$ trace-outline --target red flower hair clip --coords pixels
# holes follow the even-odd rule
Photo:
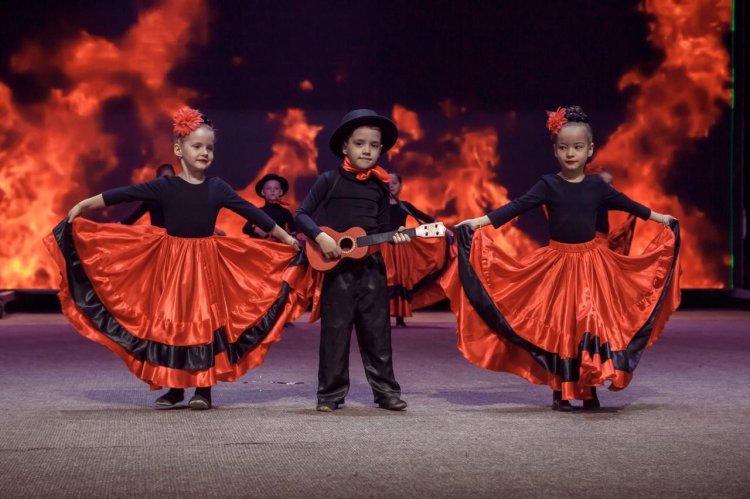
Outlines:
[[[202,115],[199,111],[188,107],[183,107],[176,112],[173,117],[173,131],[175,136],[182,138],[187,136],[200,127],[204,122]]]
[[[546,125],[548,129],[553,136],[557,134],[564,124],[565,125],[568,121],[565,116],[566,112],[566,108],[558,107],[556,111],[546,111],[547,115],[547,121]]]

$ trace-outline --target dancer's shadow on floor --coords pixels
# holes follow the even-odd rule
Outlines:
[[[443,400],[453,406],[458,406],[456,410],[475,408],[491,408],[492,412],[513,413],[531,413],[551,410],[551,394],[549,390],[542,390],[534,388],[526,391],[522,388],[478,390],[474,389],[460,390],[444,390],[431,393],[428,397]],[[580,407],[581,402],[574,402],[574,413],[587,414],[617,414],[625,410],[632,411],[653,410],[662,406],[655,404],[648,404],[641,402],[644,398],[655,395],[655,391],[646,387],[638,387],[626,392],[619,392],[615,395],[599,396],[602,401],[602,407],[596,411],[583,411]],[[506,405],[511,407],[496,407]]]
[[[87,390],[79,394],[92,401],[99,402],[110,405],[125,405],[139,407],[147,407],[152,406],[155,399],[160,396],[163,392],[157,391],[151,391],[145,386],[141,389],[121,389],[117,390],[111,389]]]
[[[449,404],[455,406],[476,407],[493,406],[499,404],[528,405],[529,406],[541,405],[544,401],[541,394],[538,390],[494,389],[477,390],[475,389],[466,389],[464,390],[443,390],[434,392],[427,395],[431,398],[438,399],[442,399]]]

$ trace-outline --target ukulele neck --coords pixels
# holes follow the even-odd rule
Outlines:
[[[393,237],[398,231],[393,231],[369,235],[358,237],[356,240],[356,246],[361,247],[368,246],[392,241]],[[416,237],[416,230],[413,228],[401,231],[402,234],[405,234],[412,238]]]

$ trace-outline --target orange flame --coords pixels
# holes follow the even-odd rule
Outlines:
[[[14,72],[41,72],[54,69],[63,73],[70,84],[66,89],[54,88],[43,103],[22,107],[14,103],[9,88],[0,82],[0,109],[4,118],[0,124],[0,136],[5,144],[0,150],[0,210],[4,215],[4,232],[0,246],[0,284],[12,288],[56,286],[54,266],[41,246],[40,240],[67,212],[76,201],[93,194],[90,187],[119,165],[114,152],[116,138],[102,129],[99,121],[102,104],[109,99],[120,97],[132,99],[143,128],[156,138],[153,142],[133,145],[144,151],[144,156],[171,158],[171,142],[162,132],[169,129],[169,115],[196,93],[191,90],[176,88],[165,80],[168,72],[186,56],[190,44],[206,42],[208,30],[207,8],[202,0],[167,0],[142,12],[136,24],[116,43],[82,32],[76,37],[63,43],[52,53],[48,53],[38,44],[31,42],[11,58],[10,65]],[[83,164],[99,166],[95,171],[82,169]]]
[[[642,8],[656,19],[650,25],[650,41],[665,54],[664,61],[649,77],[634,71],[627,72],[620,81],[620,88],[636,87],[637,93],[629,104],[627,117],[596,155],[596,161],[607,167],[614,174],[619,189],[658,212],[671,214],[680,220],[683,237],[681,252],[683,271],[682,284],[687,287],[721,287],[726,280],[729,253],[722,261],[702,255],[699,241],[720,245],[721,238],[718,231],[701,211],[684,209],[676,196],[665,193],[662,186],[680,148],[691,140],[704,138],[731,101],[730,80],[730,59],[721,39],[731,23],[731,0],[705,0],[690,2],[675,0],[648,0]],[[636,254],[643,249],[659,229],[656,224],[640,224],[636,230],[632,250]]]
[[[393,119],[401,132],[397,150],[391,159],[398,171],[409,172],[408,178],[405,182],[401,196],[427,212],[450,224],[469,218],[478,217],[486,213],[489,209],[503,205],[509,201],[506,189],[494,181],[499,158],[497,133],[494,129],[464,130],[457,132],[447,132],[438,140],[442,143],[449,143],[457,153],[450,152],[438,158],[407,148],[409,144],[423,139],[425,135],[416,114],[399,105],[395,105],[392,112]],[[517,256],[533,249],[537,246],[535,242],[511,223],[496,232],[495,242],[512,255]]]

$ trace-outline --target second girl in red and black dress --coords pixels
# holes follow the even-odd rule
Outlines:
[[[599,409],[599,403],[595,388],[607,383],[610,390],[619,390],[628,386],[644,350],[658,339],[669,316],[679,304],[679,226],[673,217],[655,212],[615,190],[598,175],[585,175],[584,168],[594,149],[592,131],[585,113],[576,105],[549,113],[547,125],[552,135],[554,155],[560,166],[559,173],[545,175],[524,195],[485,216],[465,221],[458,225],[458,259],[443,282],[458,320],[459,348],[468,360],[484,368],[514,373],[533,383],[548,385],[553,391],[553,409],[571,411],[570,399],[584,400],[584,409]],[[595,237],[597,212],[601,208],[624,211],[664,224],[664,228],[640,256],[631,257],[615,254]],[[497,228],[530,209],[543,205],[549,210],[550,244],[516,260],[505,254],[480,227],[491,224]]]

